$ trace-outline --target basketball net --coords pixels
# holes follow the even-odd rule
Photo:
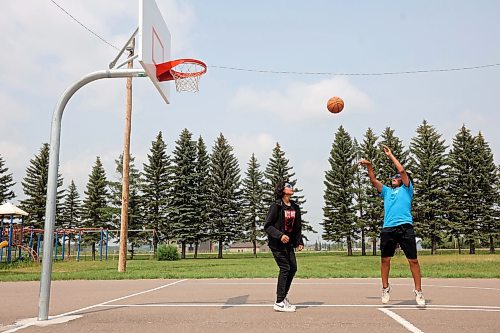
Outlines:
[[[185,92],[183,91],[192,92],[199,92],[199,80],[201,76],[199,73],[206,69],[197,63],[188,62],[184,62],[176,66],[169,71],[175,82],[177,92]]]

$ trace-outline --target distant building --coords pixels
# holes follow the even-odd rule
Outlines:
[[[198,252],[201,253],[210,253],[215,252],[215,246],[213,242],[209,241],[202,241],[204,242],[200,242],[198,246]],[[194,253],[195,249],[195,244],[188,244],[186,248],[188,253]],[[179,250],[180,248],[180,243],[179,245]]]
[[[209,241],[204,241],[199,243],[198,248],[198,253],[210,253],[215,252],[215,246],[213,242]],[[181,243],[175,239],[173,240],[169,240],[168,243],[169,245],[173,245],[177,247],[179,252],[182,252]],[[194,253],[195,249],[195,244],[186,244],[186,252],[189,253]]]
[[[236,253],[240,252],[244,252],[253,253],[253,243],[251,242],[234,242],[236,243],[232,243],[229,247],[229,252]],[[256,252],[262,252],[269,251],[269,249],[267,245],[261,245],[257,242]]]

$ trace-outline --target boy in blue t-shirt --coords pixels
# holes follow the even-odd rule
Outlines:
[[[415,286],[414,292],[417,304],[421,306],[425,306],[425,299],[422,292],[421,285],[421,277],[420,266],[417,257],[415,234],[413,227],[413,221],[411,213],[411,204],[413,197],[413,185],[410,178],[401,164],[394,156],[391,151],[387,146],[383,145],[385,155],[389,157],[399,173],[394,175],[391,180],[392,188],[385,185],[376,179],[374,171],[370,161],[363,159],[358,162],[361,166],[366,166],[368,171],[368,175],[372,184],[377,190],[384,201],[384,221],[380,236],[381,260],[382,296],[382,303],[385,304],[390,300],[390,295],[391,287],[388,282],[391,257],[393,257],[397,246],[399,244],[409,262]]]

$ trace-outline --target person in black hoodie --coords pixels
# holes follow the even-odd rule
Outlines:
[[[277,298],[273,308],[277,311],[284,312],[294,312],[296,307],[290,304],[287,297],[293,278],[297,270],[297,264],[294,249],[295,247],[300,252],[304,247],[301,230],[301,214],[299,206],[290,198],[294,193],[292,184],[287,181],[280,181],[275,188],[275,192],[276,202],[271,205],[266,219],[264,228],[268,236],[268,244],[272,252],[279,269],[279,274],[277,284]]]

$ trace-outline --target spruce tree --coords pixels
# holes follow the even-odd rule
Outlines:
[[[174,163],[173,172],[175,180],[172,189],[172,234],[181,242],[181,258],[185,259],[186,251],[186,244],[194,242],[196,206],[196,194],[198,190],[195,183],[196,179],[196,142],[192,140],[192,134],[185,128],[181,133],[179,138],[176,142],[176,146],[173,155],[173,161]]]
[[[61,213],[62,226],[63,228],[72,230],[81,226],[81,203],[80,196],[77,190],[77,188],[73,180],[72,180],[70,185],[66,191],[66,195],[62,204]],[[74,238],[73,234],[70,232],[68,239],[68,255],[71,255],[71,243]]]
[[[497,235],[493,238],[497,245],[500,238],[500,186],[500,165],[497,165],[496,171],[495,184],[495,191],[496,197],[494,207],[494,217],[495,225],[497,229]],[[490,251],[491,253],[491,248]]]
[[[218,258],[222,259],[222,252],[224,245],[227,245],[234,240],[240,239],[243,233],[243,226],[241,222],[241,202],[240,177],[240,171],[236,157],[232,153],[233,149],[221,132],[212,149],[210,168],[212,191],[212,209],[211,213],[212,229],[212,237],[218,241]]]
[[[135,252],[135,248],[147,243],[150,233],[143,231],[145,228],[142,206],[142,200],[140,192],[141,185],[140,172],[135,166],[135,158],[130,155],[129,164],[129,184],[128,207],[128,223],[127,242],[130,247],[131,259],[133,259]],[[121,215],[123,180],[123,154],[120,154],[119,158],[115,160],[116,166],[115,172],[117,181],[109,181],[109,187],[111,191],[111,205],[107,216]],[[121,225],[113,225],[114,228],[120,229]],[[111,218],[107,225],[111,226],[113,219]]]
[[[360,234],[361,250],[361,255],[366,257],[366,239],[367,223],[365,218],[368,204],[367,194],[363,185],[365,181],[365,172],[361,168],[357,167],[354,172],[353,187],[353,192],[354,196],[353,199],[355,204],[354,207],[356,214],[356,229],[358,229]],[[354,149],[356,156],[355,160],[357,161],[362,158],[360,153],[360,149],[358,141],[354,137],[353,141]]]
[[[84,227],[89,228],[101,228],[105,227],[110,219],[110,210],[109,203],[110,199],[109,195],[108,184],[105,171],[99,157],[97,157],[88,181],[86,186],[85,195],[82,208],[82,215],[84,222]],[[85,242],[90,242],[92,247],[92,257],[95,261],[96,244],[100,239],[100,234],[96,231],[94,232],[86,233],[83,238]]]
[[[479,226],[475,218],[477,212],[475,199],[481,194],[478,193],[476,167],[477,169],[477,159],[473,156],[477,154],[474,139],[469,130],[463,125],[453,140],[452,148],[449,154],[450,173],[449,192],[452,200],[449,203],[449,215],[451,232],[459,237],[463,236],[465,240],[469,245],[469,254],[475,254],[475,239],[477,239],[479,234]]]
[[[346,240],[348,248],[348,255],[352,255],[352,243],[357,237],[357,231],[354,198],[354,175],[357,167],[355,163],[356,155],[355,147],[352,139],[342,126],[340,126],[335,136],[329,159],[330,169],[325,172],[325,190],[324,195],[325,207],[323,208],[324,214],[324,219],[322,223],[324,230],[322,237],[323,239],[333,241],[339,241]]]
[[[498,206],[499,201],[496,186],[498,179],[496,167],[491,149],[485,140],[481,132],[474,138],[475,144],[475,149],[477,153],[476,157],[478,161],[476,170],[476,174],[478,183],[478,190],[477,204],[478,212],[476,218],[479,224],[481,236],[485,239],[488,244],[490,253],[495,253],[495,240],[500,234],[500,224],[498,212],[494,209]]]
[[[21,201],[21,208],[30,214],[28,218],[29,223],[36,228],[43,228],[45,220],[46,200],[48,178],[49,156],[49,144],[44,143],[41,148],[38,155],[30,160],[30,164],[26,170],[26,176],[22,182],[23,191],[26,197],[27,198]],[[57,191],[56,198],[56,217],[55,226],[59,225],[60,217],[60,207],[59,203],[64,195],[64,189],[62,189]],[[60,174],[58,174],[57,189],[63,185],[63,180]]]
[[[245,239],[251,241],[253,245],[254,258],[257,256],[257,241],[264,239],[265,233],[263,229],[266,216],[266,207],[264,203],[264,194],[263,190],[264,184],[264,177],[254,153],[253,153],[248,163],[248,167],[243,180],[243,200],[242,204],[243,220],[246,225]]]
[[[148,228],[157,230],[153,236],[153,249],[156,256],[159,241],[165,241],[172,238],[172,233],[169,223],[169,210],[171,186],[173,177],[172,172],[173,172],[170,157],[166,152],[167,147],[162,137],[162,132],[159,132],[151,146],[150,152],[147,156],[148,162],[143,165],[142,182],[142,191],[144,215]]]
[[[130,246],[129,251],[131,255],[131,259],[133,259],[135,253],[135,249],[150,242],[150,238],[153,234],[149,231],[145,231],[146,225],[144,218],[143,211],[142,199],[141,195],[139,191],[139,187],[134,187],[129,189],[128,221],[128,234],[127,241]]]
[[[400,162],[407,172],[411,172],[411,165],[408,156],[409,152],[405,150],[401,140],[394,135],[394,130],[388,127],[387,127],[381,135],[380,150],[383,144],[390,148],[392,153],[398,160]],[[384,155],[380,162],[380,167],[379,180],[385,183],[389,183],[391,178],[397,171],[393,163],[389,158]]]
[[[300,206],[302,221],[302,231],[303,235],[306,240],[305,232],[317,233],[310,225],[308,221],[303,218],[308,212],[303,208],[306,201],[303,195],[300,195],[301,190],[297,185],[297,181],[294,177],[293,167],[289,166],[289,160],[285,157],[285,153],[281,148],[281,146],[277,142],[264,172],[265,181],[264,190],[265,206],[268,207],[275,201],[274,193],[274,189],[277,183],[283,180],[286,180],[294,184],[294,193],[292,200]],[[267,214],[267,207],[265,212]]]
[[[193,235],[195,246],[194,258],[198,258],[198,249],[200,242],[207,240],[210,232],[209,215],[211,203],[211,188],[210,183],[211,179],[210,174],[210,157],[208,154],[206,146],[201,136],[200,136],[197,142],[196,149],[197,155],[195,165],[195,186],[197,190],[194,195],[196,201],[194,219],[194,226]]]
[[[372,239],[372,254],[376,256],[377,246],[377,238],[379,235],[383,219],[383,203],[376,188],[372,185],[364,170],[364,178],[362,179],[361,186],[366,194],[366,206],[362,217],[367,229],[367,235]],[[365,133],[363,141],[359,147],[359,157],[371,161],[376,177],[380,180],[381,161],[385,158],[379,145],[377,144],[378,138],[370,127]]]
[[[0,155],[0,205],[14,198],[15,194],[11,188],[16,184],[13,180],[12,173],[8,174],[8,169],[5,165],[5,163],[2,157]]]
[[[274,192],[276,184],[283,180],[288,180],[292,182],[295,180],[293,178],[295,175],[292,170],[292,167],[288,165],[289,161],[285,156],[285,152],[281,148],[280,144],[277,142],[272,152],[272,155],[267,165],[264,173],[265,179],[265,188],[264,186],[265,202],[266,206],[270,206],[275,201],[275,197]]]
[[[62,226],[68,229],[72,229],[80,226],[81,220],[81,203],[80,196],[77,190],[77,187],[72,179],[71,183],[67,189],[65,195],[64,200],[61,206]]]
[[[414,223],[416,232],[426,238],[431,240],[431,254],[435,254],[438,245],[441,241],[448,229],[446,196],[447,178],[447,156],[445,152],[448,147],[445,145],[445,141],[442,137],[435,129],[424,120],[422,124],[416,130],[417,135],[412,140],[410,144],[410,149],[413,167],[412,167],[414,183],[414,198],[413,209]]]
[[[368,221],[367,217],[368,207],[368,195],[367,193],[365,171],[358,167],[355,170],[353,184],[353,188],[356,216],[356,227],[360,233],[361,251],[361,255],[364,256],[366,255],[366,239],[368,228]],[[360,146],[354,137],[353,141],[356,157],[356,161],[362,158],[361,153]]]

